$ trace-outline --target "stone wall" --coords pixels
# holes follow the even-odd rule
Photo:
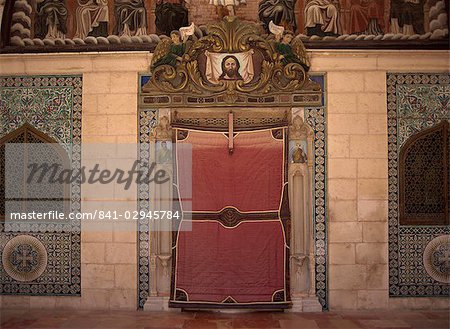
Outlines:
[[[314,52],[312,58],[312,70],[320,72],[327,72],[328,82],[328,135],[329,247],[329,299],[330,309],[377,309],[396,308],[449,307],[449,302],[441,298],[388,298],[388,230],[387,217],[388,193],[386,72],[441,72],[449,69],[449,56],[444,52],[367,52],[343,51],[338,53],[326,52]]]
[[[386,72],[443,72],[449,69],[449,53],[442,51],[333,51],[311,51],[312,71],[326,73],[327,81],[328,124],[329,258],[329,283],[330,309],[443,308],[449,306],[446,299],[403,298],[388,298],[387,231],[387,147]],[[99,143],[124,144],[137,142],[137,111],[138,73],[148,71],[151,56],[146,53],[130,52],[129,53],[28,55],[0,55],[0,75],[67,74],[83,74],[83,111],[82,134],[84,143]],[[137,308],[136,235],[134,223],[124,223],[121,230],[115,230],[112,223],[96,227],[83,225],[82,240],[82,297],[1,296],[1,307],[132,309]],[[84,212],[91,209],[94,202],[102,202],[106,207],[113,201],[125,209],[136,209],[136,187],[123,191],[118,187],[100,192],[84,186],[82,194]],[[84,155],[83,162],[96,161],[109,166],[119,161],[125,166],[136,159],[136,149],[113,148],[101,153]]]

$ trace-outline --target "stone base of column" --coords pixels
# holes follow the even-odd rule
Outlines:
[[[148,297],[143,309],[145,311],[156,311],[163,312],[161,311],[168,312],[178,312],[182,309],[176,308],[170,308],[168,307],[169,301],[169,297],[163,297],[157,296],[159,297]]]
[[[320,304],[317,296],[305,296],[303,297],[293,297],[291,298],[292,304],[292,308],[289,309],[288,312],[322,312],[322,305]]]

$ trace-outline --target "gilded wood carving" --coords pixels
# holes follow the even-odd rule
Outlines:
[[[295,93],[299,93],[301,100],[308,103],[319,103],[321,91],[320,87],[309,79],[307,72],[310,66],[305,49],[300,39],[287,32],[282,35],[263,37],[256,24],[240,22],[236,17],[227,16],[218,24],[209,25],[207,35],[193,42],[186,41],[174,32],[170,39],[160,43],[155,51],[151,65],[151,79],[142,87],[143,103],[157,103],[161,105],[203,103],[225,105],[249,103],[250,98],[256,98],[255,105],[262,106],[276,103],[299,104],[292,100]],[[178,95],[180,102],[174,101],[172,95]],[[183,97],[189,93],[192,103]],[[213,98],[209,101],[205,97]]]

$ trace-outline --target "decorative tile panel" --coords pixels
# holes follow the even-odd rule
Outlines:
[[[9,259],[17,260],[11,265],[24,266],[39,266],[45,258],[45,269],[36,277],[28,277],[23,280],[11,274],[11,269],[4,266],[0,267],[0,294],[49,295],[81,295],[81,260],[80,220],[74,220],[70,222],[54,223],[38,223],[31,226],[27,223],[0,222],[0,254],[10,253]],[[61,75],[55,76],[16,76],[0,77],[0,138],[27,123],[57,141],[67,151],[73,170],[79,170],[81,163],[81,122],[82,100],[82,77],[77,75],[65,76]],[[72,212],[81,212],[81,191],[79,183],[74,182],[71,186],[70,197],[71,201],[70,206]]]
[[[398,160],[401,147],[408,138],[424,129],[432,127],[445,119],[450,120],[450,75],[446,73],[389,73],[387,77],[388,135],[389,187],[389,293],[392,297],[448,296],[450,292],[448,286],[430,276],[425,267],[424,260],[424,252],[430,242],[436,238],[450,233],[450,228],[445,226],[400,226],[399,221],[398,205],[399,195]]]

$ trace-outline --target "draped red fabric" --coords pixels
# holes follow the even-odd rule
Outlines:
[[[238,303],[265,302],[271,302],[273,293],[284,288],[284,237],[280,221],[243,222],[233,229],[224,227],[220,223],[212,221],[204,222],[192,221],[192,231],[179,232],[176,287],[187,292],[190,301],[220,303],[230,296]]]
[[[192,147],[192,169],[190,162],[185,160],[191,158],[181,154],[177,155],[180,195],[189,195],[190,180],[192,176],[192,211],[217,212],[226,207],[234,207],[243,212],[278,211],[283,184],[283,141],[274,139],[270,130],[252,132],[241,132],[234,137],[234,152],[231,156],[228,151],[228,140],[225,134],[208,132],[190,131],[188,137],[178,143],[190,143]]]
[[[196,217],[190,222],[183,220],[177,236],[174,284],[174,291],[182,291],[187,298],[182,303],[220,304],[226,301],[241,304],[264,303],[273,303],[275,293],[286,290],[286,238],[283,225],[280,219],[268,219],[268,212],[275,213],[279,211],[284,183],[284,141],[273,138],[271,129],[251,132],[241,132],[234,136],[234,153],[229,153],[227,135],[222,133],[191,131],[186,139],[176,142],[180,144],[190,144],[191,148],[177,146],[177,167],[180,196],[189,195],[189,184],[192,178],[192,199],[185,200],[181,197],[181,203],[192,202],[192,208]],[[232,227],[227,227],[221,222],[218,213],[226,207],[232,207],[240,211],[242,216],[249,216],[242,213],[251,213],[253,219],[242,221]],[[217,214],[217,219],[207,219],[200,213]],[[192,150],[192,163],[186,153]],[[193,229],[185,229],[191,225]]]

